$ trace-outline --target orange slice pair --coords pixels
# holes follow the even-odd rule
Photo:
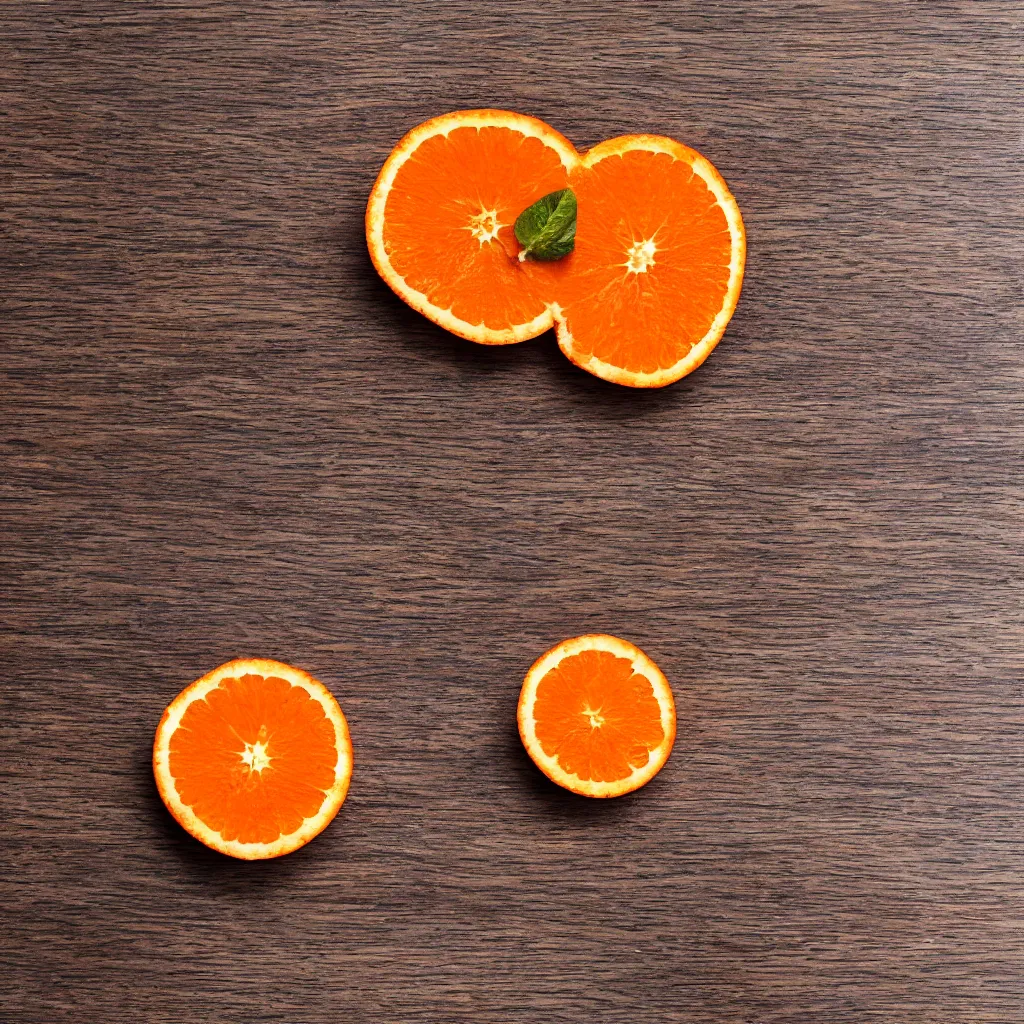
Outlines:
[[[513,112],[475,109],[439,116],[410,131],[387,159],[370,196],[365,222],[370,255],[380,274],[400,297],[439,325],[467,339],[484,344],[508,344],[532,338],[555,326],[560,348],[574,363],[604,379],[635,387],[660,387],[699,367],[721,338],[739,299],[745,256],[745,234],[739,208],[720,174],[701,154],[671,139],[652,135],[632,135],[606,141],[584,154],[543,121]],[[551,263],[518,258],[521,249],[512,229],[517,216],[540,197],[568,186],[575,192],[579,209],[574,252]]]
[[[272,660],[239,659],[220,666],[183,690],[164,711],[154,740],[153,765],[158,791],[171,813],[188,832],[211,848],[244,860],[266,859],[293,852],[321,832],[336,815],[347,794],[352,771],[352,749],[346,720],[331,692],[305,672]],[[655,664],[634,645],[607,635],[589,635],[565,641],[541,657],[526,674],[517,711],[520,733],[529,755],[553,781],[577,793],[593,797],[615,797],[641,787],[659,771],[671,751],[675,735],[675,710],[670,688]]]

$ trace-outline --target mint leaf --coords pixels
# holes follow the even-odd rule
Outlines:
[[[530,257],[537,260],[551,261],[563,258],[574,250],[577,216],[577,201],[572,189],[566,188],[545,195],[521,213],[515,221],[514,232],[517,239],[524,248],[519,254],[520,261]]]

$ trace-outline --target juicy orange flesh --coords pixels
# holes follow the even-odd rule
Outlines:
[[[633,150],[574,171],[570,181],[579,202],[575,253],[566,260],[568,272],[560,280],[558,297],[577,356],[592,357],[634,372],[651,373],[674,366],[707,333],[724,302],[730,274],[731,239],[725,214],[701,177],[685,161],[649,151]],[[652,263],[645,263],[642,253],[634,264],[645,268],[635,273],[627,267],[631,251],[647,242],[653,242]]]
[[[564,659],[544,676],[538,684],[533,712],[537,740],[546,755],[556,760],[563,770],[587,781],[611,783],[624,779],[648,763],[650,753],[665,740],[660,707],[649,679],[633,672],[631,661],[606,651],[587,650]]]
[[[202,822],[229,841],[270,843],[297,830],[304,820],[319,812],[326,792],[333,786],[338,755],[334,727],[319,704],[305,690],[279,678],[249,674],[224,680],[202,700],[191,702],[169,744],[169,769],[182,802],[192,810]],[[247,750],[270,760],[261,771],[254,770],[242,759]]]
[[[499,330],[530,322],[544,313],[548,305],[535,284],[536,266],[517,261],[519,248],[512,227],[519,213],[545,194],[567,186],[567,174],[556,151],[538,139],[504,127],[463,127],[426,139],[400,168],[386,201],[383,241],[393,267],[409,286],[422,293],[434,305],[471,324]],[[473,235],[474,218],[485,218],[479,225],[488,235],[492,224],[500,225],[496,239],[483,240]]]

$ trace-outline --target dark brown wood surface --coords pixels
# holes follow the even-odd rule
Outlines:
[[[1021,5],[1012,2],[578,3],[11,3],[0,8],[2,662],[0,1018],[5,1024],[676,1022],[683,1024],[949,1024],[1024,1021],[1024,684],[1022,680],[1022,344]],[[486,104],[538,114],[582,147],[633,130],[670,134],[703,151],[728,179],[746,216],[750,248],[744,297],[721,345],[701,371],[660,393],[615,388],[574,369],[548,336],[498,351],[456,340],[403,306],[372,272],[361,221],[372,179],[396,139],[428,115]],[[171,821],[154,791],[148,753],[160,711],[187,682],[242,654],[276,657],[309,669],[338,695],[352,726],[357,764],[349,800],[321,838],[283,860],[246,865],[205,850]],[[586,630],[618,633],[648,650],[673,682],[682,720],[674,757],[648,788],[616,802],[587,802],[547,784],[521,751],[513,716],[523,672],[550,644]]]

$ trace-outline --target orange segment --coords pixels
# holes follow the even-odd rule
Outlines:
[[[559,346],[574,363],[604,379],[636,387],[656,387],[675,381],[700,365],[718,342],[738,302],[745,258],[745,236],[739,208],[715,167],[693,150],[665,137],[639,135],[610,140],[589,151],[569,178],[580,206],[575,249],[567,274],[557,284]]]
[[[518,710],[519,733],[528,752],[540,769],[553,781],[579,794],[595,797],[614,797],[633,791],[648,782],[660,770],[671,750],[675,736],[675,710],[671,691],[661,671],[641,650],[624,640],[606,635],[588,635],[565,641],[543,655],[528,671],[521,692]]]
[[[463,337],[485,344],[506,344],[532,338],[553,326],[548,299],[533,284],[537,265],[520,263],[512,226],[520,212],[543,195],[566,186],[568,169],[576,164],[577,153],[570,143],[543,122],[523,115],[492,110],[449,113],[418,126],[403,139],[388,158],[371,193],[366,220],[368,247],[377,270],[399,296],[439,325]]]
[[[216,850],[243,859],[263,859],[288,853],[307,843],[332,820],[345,798],[352,770],[352,755],[347,723],[335,699],[323,685],[301,670],[271,660],[241,659],[221,666],[186,688],[166,709],[157,730],[153,756],[154,772],[160,794],[171,813],[191,834]]]

